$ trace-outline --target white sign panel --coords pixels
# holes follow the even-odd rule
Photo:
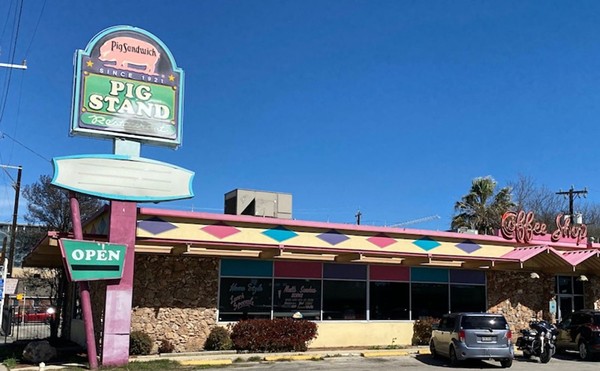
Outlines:
[[[144,202],[158,202],[189,198],[193,197],[192,184],[194,172],[170,164],[144,158],[121,155],[80,155],[53,158],[54,170],[53,185],[73,191],[98,197],[113,200]]]

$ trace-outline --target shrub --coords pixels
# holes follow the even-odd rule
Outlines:
[[[427,317],[415,321],[413,329],[412,345],[425,345],[429,344],[432,332],[433,325],[438,324],[440,320],[436,318],[431,317]]]
[[[315,338],[317,334],[317,325],[313,322],[288,318],[274,320],[258,319],[243,320],[236,323],[232,328],[231,339],[235,350],[271,352],[284,351],[306,351],[309,342]]]
[[[129,351],[130,355],[149,355],[152,349],[153,342],[149,335],[144,332],[140,331],[133,331],[130,335],[130,346]]]
[[[172,342],[166,339],[162,339],[161,342],[161,343],[158,349],[159,353],[173,353],[175,348],[175,347]]]
[[[206,350],[228,350],[232,349],[232,342],[228,330],[223,327],[214,327],[209,334],[206,341],[204,348]]]

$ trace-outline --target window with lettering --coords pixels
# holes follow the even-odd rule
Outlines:
[[[258,318],[271,318],[272,289],[272,279],[266,278],[252,278],[236,277],[234,278],[221,278],[220,284],[219,307],[219,321],[235,321],[243,319]]]
[[[316,320],[320,319],[321,301],[321,280],[299,279],[275,279],[274,288],[274,296],[273,301],[274,317],[291,317],[294,313],[299,312],[302,314],[302,318]]]

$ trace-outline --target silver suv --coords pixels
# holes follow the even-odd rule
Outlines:
[[[443,316],[439,324],[432,332],[430,343],[431,354],[435,357],[439,355],[448,357],[452,366],[457,366],[460,361],[468,359],[493,360],[499,361],[504,368],[511,367],[514,356],[511,332],[504,316],[496,314],[478,313],[452,313]]]

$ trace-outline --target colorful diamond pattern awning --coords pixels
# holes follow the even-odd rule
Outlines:
[[[481,246],[477,244],[470,240],[466,240],[458,244],[456,244],[456,247],[469,254],[470,254],[482,248]]]
[[[298,234],[282,226],[280,226],[267,230],[261,233],[269,237],[278,242],[282,242],[289,239],[296,237]]]
[[[201,228],[200,229],[209,234],[220,239],[222,239],[238,233],[241,231],[236,228],[221,222],[215,224]]]
[[[441,245],[440,243],[434,240],[429,237],[425,236],[413,242],[413,244],[417,246],[426,251],[429,251]]]
[[[333,229],[332,229],[327,232],[317,235],[318,238],[332,245],[335,245],[349,239],[349,237]]]
[[[138,221],[138,228],[142,229],[148,232],[156,235],[170,230],[176,229],[178,227],[166,221],[165,221],[158,217],[154,217],[149,219]]]
[[[382,233],[381,233],[377,235],[369,238],[366,240],[377,246],[381,248],[384,248],[396,242],[396,240],[387,236],[386,234]]]

